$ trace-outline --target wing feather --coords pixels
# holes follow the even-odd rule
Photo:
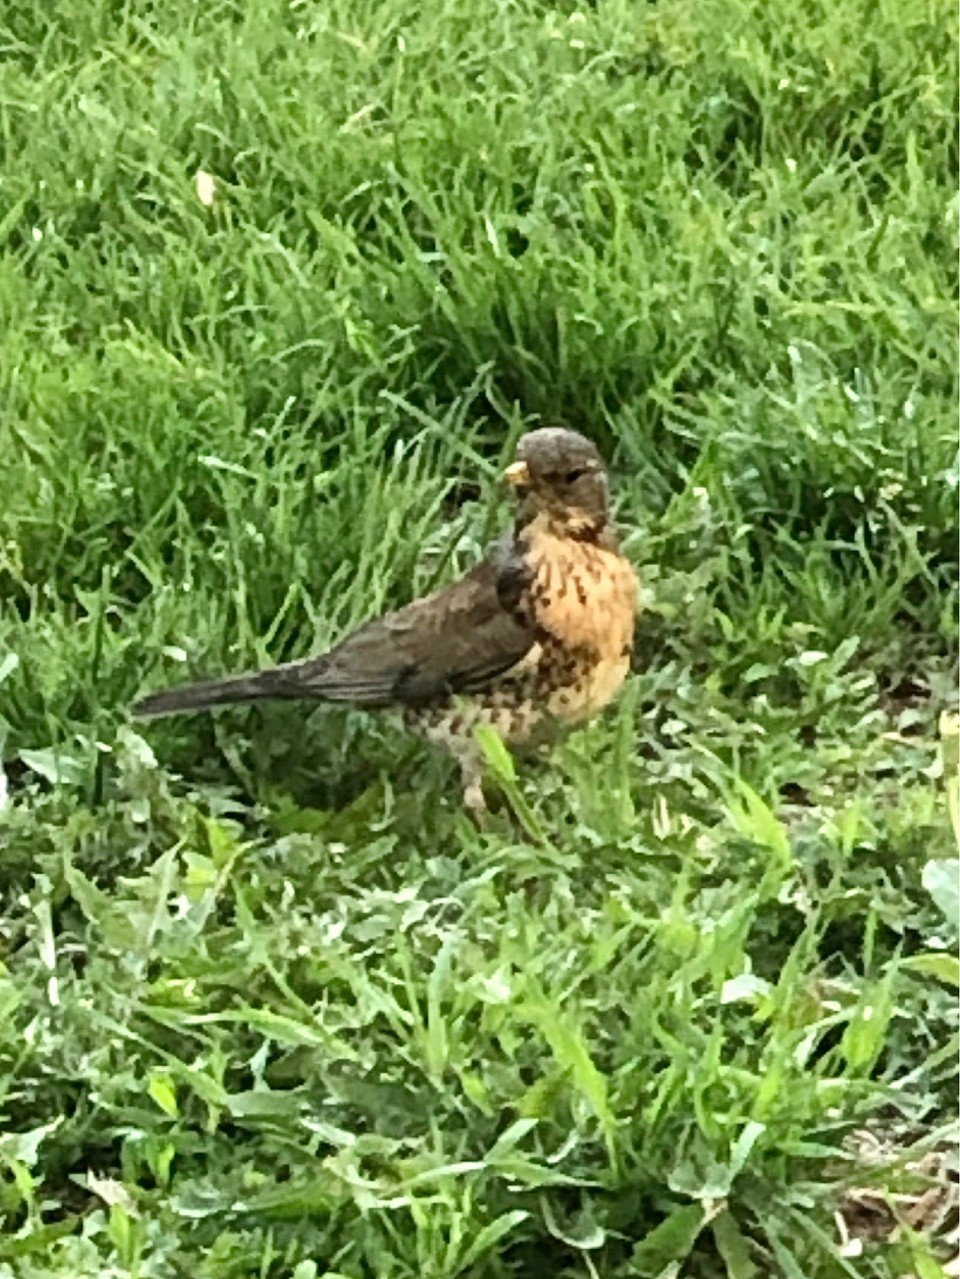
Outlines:
[[[312,697],[372,706],[423,701],[444,693],[480,691],[524,659],[537,641],[532,628],[524,624],[510,606],[522,580],[522,567],[505,543],[462,579],[400,609],[365,624],[322,657],[279,667],[261,674],[271,687],[271,695]]]

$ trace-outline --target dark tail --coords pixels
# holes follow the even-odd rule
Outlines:
[[[151,694],[134,704],[132,711],[137,717],[153,717],[204,710],[215,707],[294,695],[289,687],[285,689],[270,677],[272,672],[201,682]]]

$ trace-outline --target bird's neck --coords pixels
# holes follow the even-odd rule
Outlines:
[[[545,510],[541,510],[533,514],[519,512],[514,530],[516,539],[528,541],[542,535],[576,543],[596,545],[609,550],[618,550],[617,534],[605,513],[602,517],[590,516],[586,512],[568,511],[561,516]]]

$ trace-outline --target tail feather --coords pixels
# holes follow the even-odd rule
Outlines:
[[[269,673],[212,680],[160,691],[149,695],[134,704],[132,711],[137,717],[154,717],[209,709],[214,707],[288,696],[292,693],[267,677]]]

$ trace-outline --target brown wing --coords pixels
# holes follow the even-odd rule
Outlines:
[[[158,692],[139,701],[133,709],[138,715],[157,716],[271,698],[316,698],[375,706],[426,700],[440,693],[480,690],[524,658],[536,641],[532,631],[515,618],[515,604],[526,580],[524,567],[508,539],[463,579],[397,611],[367,623],[324,656],[257,672]]]
[[[536,642],[532,630],[517,620],[510,606],[523,582],[523,567],[503,544],[464,578],[398,610],[365,624],[323,657],[282,666],[255,676],[267,696],[319,698],[368,705],[421,701],[442,693],[478,691],[519,662]]]

